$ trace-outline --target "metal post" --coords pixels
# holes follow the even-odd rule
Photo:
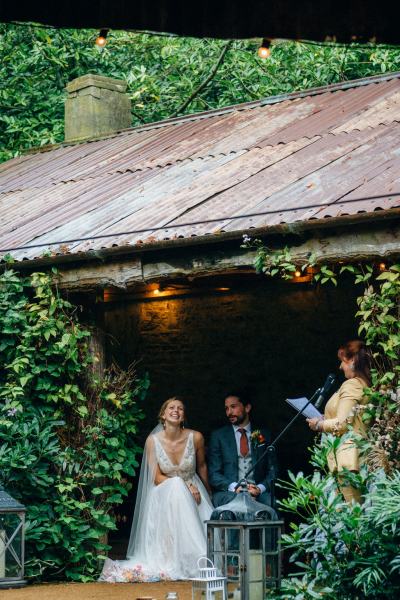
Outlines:
[[[240,527],[241,535],[241,557],[240,557],[243,562],[241,562],[242,573],[241,582],[241,600],[251,600],[248,593],[249,591],[249,567],[248,563],[249,557],[249,529],[245,525]]]
[[[21,542],[21,579],[25,578],[24,577],[25,557],[25,513],[23,512],[24,513],[20,513],[21,523],[22,521]]]

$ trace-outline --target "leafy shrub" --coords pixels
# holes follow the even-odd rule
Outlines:
[[[382,471],[370,473],[365,469],[358,477],[367,488],[363,504],[347,504],[337,490],[337,483],[333,477],[316,472],[311,476],[291,475],[290,482],[284,485],[289,492],[289,498],[282,503],[286,509],[298,514],[302,520],[300,524],[291,524],[291,533],[284,535],[285,546],[292,550],[291,560],[298,568],[296,575],[285,580],[279,597],[284,599],[309,600],[313,598],[356,600],[367,598],[396,600],[400,595],[400,473],[396,472],[389,476]]]
[[[122,502],[129,489],[125,476],[134,474],[139,448],[135,442],[138,424],[143,415],[136,401],[143,399],[148,381],[138,381],[133,368],[123,372],[112,366],[100,380],[95,379],[92,358],[88,345],[90,333],[79,324],[74,307],[57,293],[54,276],[37,272],[26,278],[8,268],[0,278],[0,361],[3,366],[0,375],[0,484],[27,506],[27,572],[30,577],[69,579],[84,581],[94,578],[98,571],[99,558],[107,548],[107,533],[115,527],[111,507]]]
[[[400,469],[400,321],[398,311],[400,296],[400,265],[395,264],[378,276],[374,282],[371,276],[368,280],[368,285],[358,302],[359,308],[357,315],[361,322],[359,330],[365,338],[373,353],[375,368],[373,372],[373,383],[368,392],[370,402],[365,418],[371,419],[371,448],[367,458],[369,465],[373,468],[382,468],[388,473]],[[356,275],[360,277],[359,270]]]

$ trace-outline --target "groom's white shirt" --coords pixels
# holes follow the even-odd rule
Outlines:
[[[237,449],[237,456],[240,457],[240,449],[241,429],[245,429],[248,441],[248,445],[251,454],[251,423],[249,422],[244,428],[240,425],[232,425],[234,430]],[[238,482],[232,482],[228,487],[228,491],[234,492]],[[266,488],[263,484],[259,484],[257,487],[260,489],[261,493],[265,492]],[[250,463],[249,467],[252,465]]]

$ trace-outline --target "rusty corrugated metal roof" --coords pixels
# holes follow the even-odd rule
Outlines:
[[[164,240],[218,234],[222,231],[240,233],[255,227],[271,227],[281,223],[289,224],[400,207],[400,73],[388,75],[228,108],[126,130],[109,138],[72,145],[63,145],[14,159],[0,165],[0,249],[10,250],[16,259],[36,259],[47,250],[53,253],[73,253],[125,245],[150,244]]]

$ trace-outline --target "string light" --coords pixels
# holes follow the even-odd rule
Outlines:
[[[110,29],[104,28],[102,28],[99,33],[98,37],[96,39],[95,44],[100,48],[104,48],[107,43],[107,38],[109,30]]]
[[[381,271],[385,271],[386,269],[386,264],[384,262],[380,262],[382,263],[379,263],[379,270]]]
[[[257,53],[258,53],[259,58],[263,59],[267,59],[271,55],[270,42],[268,39],[264,38],[262,41],[262,43],[258,49]]]
[[[335,36],[326,36],[324,40],[317,41],[299,38],[298,39],[284,38],[280,41],[286,42],[299,43],[305,45],[320,47],[337,48],[346,48],[350,47],[353,51],[356,50],[364,51],[369,49],[390,50],[399,50],[398,44],[390,43],[381,43],[375,36],[368,39],[359,36],[351,35],[347,41],[337,42]],[[122,31],[134,34],[172,38],[182,36],[169,32],[161,32],[143,29],[125,29]],[[44,24],[14,20],[9,23],[15,26],[47,30],[45,29],[56,30],[60,28],[49,24]],[[129,42],[124,41],[123,44],[130,43],[137,44],[136,40]],[[249,50],[237,48],[236,51],[241,51],[246,52]],[[84,42],[82,45],[86,45]]]
[[[314,275],[316,271],[315,267],[308,266],[304,270],[304,267],[300,268],[296,268],[291,279],[289,281],[293,283],[312,283]]]

